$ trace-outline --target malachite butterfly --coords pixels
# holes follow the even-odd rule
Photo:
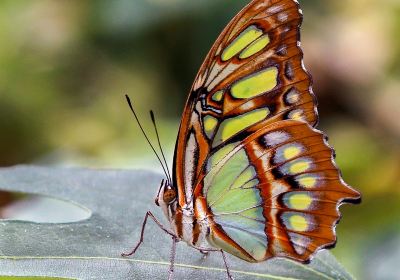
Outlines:
[[[333,246],[336,241],[335,227],[340,218],[339,207],[343,202],[357,203],[361,194],[346,184],[334,162],[334,151],[327,143],[326,135],[315,129],[318,120],[316,99],[311,87],[311,77],[303,65],[303,55],[300,46],[300,27],[302,20],[302,13],[297,0],[253,0],[234,17],[215,42],[198,73],[185,106],[176,143],[172,176],[161,183],[156,200],[169,221],[171,229],[164,228],[150,212],[146,214],[140,242],[129,255],[134,254],[143,240],[144,227],[148,217],[153,218],[158,225],[173,238],[173,256],[176,242],[183,241],[204,253],[211,251],[221,251],[227,270],[228,278],[232,278],[225,260],[224,251],[248,262],[259,262],[275,257],[284,257],[307,263],[318,250]],[[172,257],[169,277],[172,278],[174,257]]]

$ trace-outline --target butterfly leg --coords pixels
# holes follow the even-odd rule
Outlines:
[[[152,219],[163,231],[172,236],[175,241],[174,243],[176,243],[177,239],[177,236],[172,232],[164,227],[150,211],[148,211],[145,216],[142,226],[140,239],[138,243],[136,245],[133,250],[128,253],[122,253],[121,255],[124,257],[130,256],[134,254],[143,242],[144,236],[145,227],[147,222],[148,217],[152,218]]]
[[[221,252],[223,259],[227,274],[229,280],[234,280],[234,279],[230,272],[230,269],[227,262],[225,254],[221,249],[203,248],[193,247],[198,250],[203,254],[205,255],[205,258],[209,253],[210,252],[214,252],[218,251]]]
[[[221,253],[223,258],[225,267],[226,269],[227,275],[229,280],[234,280],[234,279],[231,274],[230,271],[226,258],[225,254],[223,250],[220,250]]]
[[[176,248],[176,244],[178,241],[178,240],[174,235],[172,238],[173,242],[171,252],[170,260],[169,275],[168,280],[172,280],[173,279],[174,267],[175,262]]]

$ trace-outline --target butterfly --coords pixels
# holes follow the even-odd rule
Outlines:
[[[198,72],[184,108],[175,149],[172,177],[167,172],[167,178],[161,182],[155,202],[161,208],[170,224],[170,228],[164,227],[151,212],[147,212],[143,224],[140,240],[134,249],[125,256],[134,254],[142,242],[146,223],[150,216],[173,240],[169,280],[173,275],[176,242],[183,241],[201,252],[220,251],[225,263],[228,278],[233,279],[226,261],[225,252],[249,262],[260,262],[275,257],[284,257],[307,263],[318,250],[333,246],[336,242],[335,227],[340,218],[339,207],[343,202],[356,203],[360,201],[360,193],[346,184],[334,162],[334,150],[328,145],[326,136],[315,128],[318,121],[316,98],[311,87],[311,77],[304,67],[302,51],[300,45],[300,26],[302,22],[302,12],[297,0],[253,0],[233,18],[215,42]]]

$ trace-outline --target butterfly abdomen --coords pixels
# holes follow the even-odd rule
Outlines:
[[[205,202],[204,198],[200,197],[196,199],[194,204],[187,205],[183,208],[178,207],[177,211],[172,219],[172,225],[175,232],[178,237],[189,245],[198,248],[210,248],[206,241],[206,237],[209,232],[209,222],[207,218],[207,212],[205,208]]]

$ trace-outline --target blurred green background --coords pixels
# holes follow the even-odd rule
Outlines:
[[[183,106],[197,70],[216,37],[229,20],[248,1],[210,0],[197,1],[173,0],[117,0],[111,1],[47,0],[21,1],[2,0],[0,6],[0,166],[9,166],[22,163],[103,168],[146,168],[162,172],[135,124],[124,99],[125,92],[130,95],[146,128],[152,132],[148,111],[152,108],[156,113],[163,143],[171,164],[176,135]],[[301,0],[305,17],[302,32],[302,43],[305,54],[305,64],[314,77],[314,90],[319,100],[320,128],[328,134],[337,154],[337,163],[341,167],[345,181],[363,192],[363,203],[358,206],[342,206],[344,218],[338,228],[339,242],[333,252],[346,268],[361,279],[392,279],[390,273],[400,268],[394,264],[400,263],[400,25],[400,2],[396,0],[343,0],[339,1],[317,0]]]

